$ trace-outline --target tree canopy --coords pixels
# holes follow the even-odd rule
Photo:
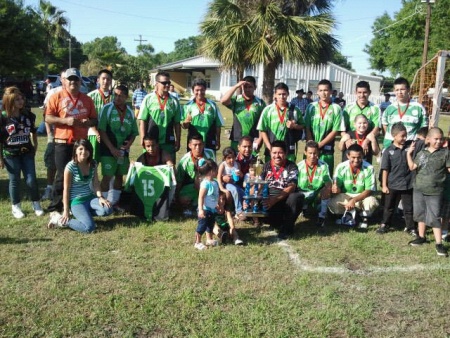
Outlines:
[[[334,24],[334,20],[331,14],[331,8],[332,0],[287,0],[283,1],[273,0],[214,0],[209,4],[208,11],[200,27],[204,38],[202,48],[203,54],[220,60],[225,69],[235,69],[238,77],[242,76],[245,67],[263,64],[264,70],[263,89],[263,98],[271,103],[276,69],[284,62],[323,63],[330,60],[337,50],[339,43],[331,34]]]
[[[375,19],[372,29],[374,37],[366,46],[364,50],[369,56],[370,67],[381,72],[388,71],[393,75],[399,74],[408,78],[412,79],[416,71],[421,67],[422,55],[425,33],[426,5],[419,0],[403,0],[403,7],[392,18],[386,13]],[[438,0],[432,6],[429,41],[428,59],[432,58],[439,50],[448,49],[450,45],[450,36],[447,29],[450,25],[450,0]]]

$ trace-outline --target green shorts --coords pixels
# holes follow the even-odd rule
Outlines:
[[[47,145],[44,155],[44,161],[45,167],[49,170],[56,170],[55,157],[55,143],[53,142],[48,142]]]
[[[93,153],[92,155],[93,159],[99,162],[100,158],[100,154],[99,147],[100,149],[100,144],[97,140],[97,137],[94,135],[88,135],[88,139],[91,144],[93,149]]]
[[[188,184],[182,187],[179,193],[179,196],[184,198],[191,199],[193,207],[198,205],[198,190],[196,190],[193,183],[192,184]]]
[[[116,158],[111,156],[101,156],[100,161],[102,165],[102,175],[105,176],[125,175],[128,173],[129,163],[130,165],[129,158],[124,156],[124,160],[123,164],[118,164]]]

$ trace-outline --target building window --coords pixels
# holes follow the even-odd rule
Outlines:
[[[210,89],[211,87],[211,75],[206,75],[205,78],[206,83],[207,87],[205,88]]]

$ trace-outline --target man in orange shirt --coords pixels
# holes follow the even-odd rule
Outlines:
[[[55,126],[54,136],[55,148],[55,152],[56,176],[54,186],[54,197],[47,211],[62,211],[62,200],[64,169],[67,163],[72,159],[73,145],[78,139],[87,139],[88,128],[97,125],[97,115],[93,100],[85,94],[80,92],[81,79],[81,75],[78,69],[74,68],[70,68],[65,72],[66,84],[64,89],[55,94],[50,97],[45,114],[45,121]]]

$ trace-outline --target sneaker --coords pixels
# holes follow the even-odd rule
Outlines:
[[[416,229],[414,228],[409,228],[405,227],[404,230],[404,232],[406,232],[410,234],[410,235],[414,237],[418,237],[418,233]]]
[[[45,213],[44,212],[41,206],[39,201],[33,201],[32,203],[32,207],[35,212],[36,216],[41,216]]]
[[[234,243],[236,245],[243,245],[244,243],[242,240],[238,239],[236,239]]]
[[[447,257],[448,255],[447,250],[441,242],[440,244],[436,244],[435,249],[436,247],[436,252],[438,256],[443,256]]]
[[[218,245],[218,241],[213,239],[214,240],[207,240],[206,243],[207,246],[213,246],[213,247]]]
[[[362,229],[367,229],[368,227],[368,220],[367,218],[363,218],[361,222],[359,224],[359,228]]]
[[[325,226],[325,218],[319,217],[316,222],[316,226],[320,228],[324,228]]]
[[[199,242],[194,244],[194,248],[198,249],[199,250],[204,250],[208,248],[203,244],[204,243]]]
[[[67,226],[61,222],[62,214],[56,211],[54,211],[50,213],[50,218],[47,228],[51,229],[56,227],[60,227],[62,228]]]
[[[409,242],[408,244],[412,246],[419,246],[427,242],[426,239],[427,238],[421,237],[417,237],[417,238]]]
[[[46,188],[43,195],[42,194],[41,201],[47,200],[51,200],[53,196],[53,189],[50,187],[46,187]]]
[[[388,232],[389,231],[389,227],[387,225],[383,224],[381,224],[379,228],[376,231],[377,234],[384,234]]]
[[[12,213],[15,218],[20,219],[24,217],[25,217],[25,215],[21,209],[21,206],[19,202],[18,204],[12,205]]]

